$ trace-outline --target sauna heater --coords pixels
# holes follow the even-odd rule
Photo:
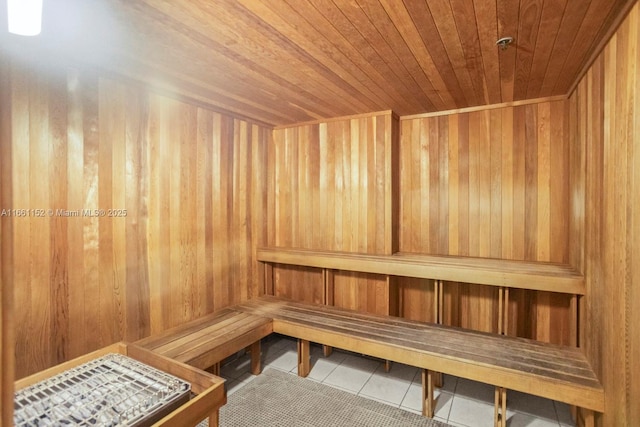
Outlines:
[[[131,358],[115,353],[100,357],[20,390],[16,391],[14,401],[14,426],[139,426],[150,425],[190,399],[190,384],[180,379]]]

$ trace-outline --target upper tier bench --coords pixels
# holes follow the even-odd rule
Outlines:
[[[517,288],[581,295],[585,294],[584,277],[572,267],[560,264],[457,256],[437,256],[399,253],[392,255],[377,255],[343,252],[296,249],[271,247],[257,249],[257,260],[262,262],[312,267],[347,271],[460,282],[494,286]]]

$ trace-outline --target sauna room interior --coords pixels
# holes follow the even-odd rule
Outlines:
[[[129,352],[172,329],[223,310],[271,301],[324,313],[347,313],[355,319],[403,319],[410,325],[489,338],[498,350],[518,337],[543,349],[562,349],[582,359],[594,383],[581,396],[551,379],[548,386],[530,386],[524,372],[493,374],[448,363],[446,351],[435,349],[423,359],[410,352],[384,350],[389,343],[351,347],[347,339],[289,324],[275,313],[268,326],[303,359],[308,345],[329,355],[348,350],[377,358],[392,374],[401,361],[423,371],[422,413],[428,410],[432,369],[459,383],[468,378],[496,386],[495,421],[491,388],[489,417],[469,425],[566,425],[554,418],[551,424],[518,424],[510,417],[510,388],[565,401],[570,425],[640,426],[640,4],[632,0],[121,0],[44,0],[38,36],[9,34],[6,1],[0,11],[0,276],[1,426],[14,423],[14,393],[33,376],[114,344]],[[224,400],[223,386],[214,386],[219,369],[206,371],[186,363],[191,374],[204,378],[198,387]],[[244,343],[225,361],[261,352]],[[498,388],[506,389],[507,412],[499,409]]]

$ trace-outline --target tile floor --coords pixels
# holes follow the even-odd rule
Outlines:
[[[394,363],[389,373],[384,372],[384,363],[380,360],[336,350],[327,358],[323,357],[321,346],[311,344],[311,370],[309,379],[412,412],[421,414],[421,376],[418,368]],[[443,388],[435,390],[436,403],[435,418],[452,426],[467,427],[493,426],[493,410],[494,388],[488,385],[445,375]],[[508,391],[507,426],[512,427],[548,427],[573,426],[568,405],[517,392]],[[297,375],[296,340],[274,334],[263,340],[262,347],[263,368],[274,368]],[[249,374],[250,358],[246,354],[223,365],[220,373],[227,381],[227,391],[229,396],[256,377]]]

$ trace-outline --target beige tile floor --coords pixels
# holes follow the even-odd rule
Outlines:
[[[417,368],[394,363],[390,372],[385,373],[383,361],[337,350],[328,358],[323,357],[320,345],[312,345],[311,352],[312,367],[308,379],[412,412],[421,414],[421,376]],[[435,392],[436,399],[435,419],[454,426],[465,427],[493,426],[493,407],[494,389],[489,385],[445,375],[443,387]],[[573,426],[568,405],[530,395],[508,391],[507,426],[512,427],[548,427]],[[296,343],[293,339],[272,334],[262,342],[262,367],[276,369],[296,375],[297,365]],[[249,374],[250,358],[245,355],[228,362],[221,368],[221,374],[227,381],[227,391],[229,396],[256,377]]]

